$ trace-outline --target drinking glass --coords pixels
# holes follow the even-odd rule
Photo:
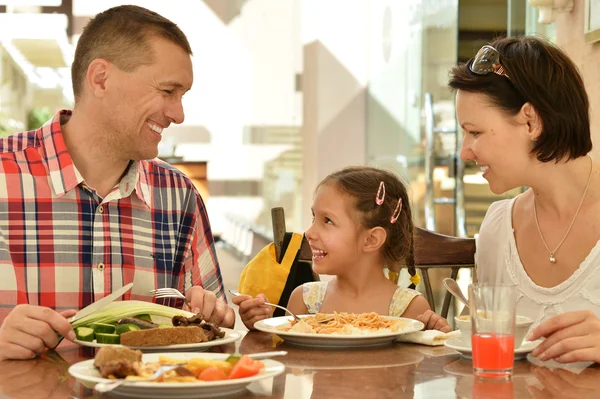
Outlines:
[[[506,378],[512,375],[514,360],[514,346],[515,334],[517,289],[516,285],[479,283],[469,285],[469,296],[472,334],[471,338],[472,348],[473,371],[476,376],[485,377],[497,377]]]

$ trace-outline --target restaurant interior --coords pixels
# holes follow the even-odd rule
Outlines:
[[[454,94],[447,86],[449,68],[472,57],[482,45],[499,36],[540,35],[562,47],[580,69],[590,99],[592,142],[600,132],[600,119],[593,115],[600,105],[600,26],[593,26],[592,8],[600,16],[600,4],[593,0],[329,0],[109,0],[0,0],[0,137],[40,127],[59,110],[72,108],[74,102],[70,72],[75,46],[85,24],[94,15],[115,5],[132,4],[146,7],[174,21],[187,35],[193,50],[194,87],[184,98],[185,123],[167,128],[159,146],[159,158],[181,170],[193,181],[207,208],[229,304],[245,266],[268,244],[282,240],[281,232],[305,232],[312,223],[311,206],[315,187],[327,174],[349,165],[368,165],[393,171],[407,183],[415,227],[449,237],[423,235],[426,249],[416,254],[421,283],[416,286],[435,311],[446,316],[452,329],[460,329],[455,317],[465,313],[464,305],[449,294],[441,281],[451,276],[464,294],[474,277],[474,254],[480,225],[491,203],[523,193],[525,187],[494,195],[475,162],[463,162],[459,155],[463,133],[457,123]],[[248,333],[238,314],[234,329],[241,332],[241,339],[216,348],[215,353],[252,353],[285,349],[287,356],[279,358],[285,370],[233,393],[234,397],[275,398],[514,398],[600,397],[595,367],[564,374],[551,368],[537,368],[524,346],[515,350],[515,365],[509,380],[480,379],[473,375],[469,349],[430,345],[398,344],[350,349],[346,346],[318,348],[279,342],[277,335]],[[88,348],[59,352],[58,360],[46,357],[29,363],[0,363],[0,395],[9,398],[86,398],[105,397],[65,372],[69,365],[94,356]],[[212,397],[224,392],[148,391],[130,393],[147,397]],[[446,246],[454,253],[431,267],[430,248]],[[408,270],[400,270],[398,285],[410,285]],[[28,372],[36,381],[19,385]],[[592,157],[599,160],[600,150],[593,148]]]

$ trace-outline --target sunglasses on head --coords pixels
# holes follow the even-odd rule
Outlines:
[[[493,47],[489,45],[484,45],[477,53],[474,59],[469,66],[470,71],[478,75],[486,75],[493,72],[500,76],[504,76],[510,80],[510,77],[506,73],[504,67],[500,63],[500,56],[498,51]]]

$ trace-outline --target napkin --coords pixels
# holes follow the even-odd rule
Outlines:
[[[460,330],[456,330],[448,333],[444,333],[437,330],[428,330],[426,331],[420,331],[401,335],[396,341],[399,342],[407,342],[414,343],[431,346],[438,346],[443,345],[446,340],[462,336]]]
[[[579,374],[588,367],[595,363],[593,362],[584,362],[562,363],[558,363],[552,359],[545,361],[539,359],[528,353],[527,360],[533,364],[540,367],[545,367],[551,370],[559,368],[566,370],[578,375]]]

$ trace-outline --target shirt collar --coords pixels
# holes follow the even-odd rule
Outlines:
[[[50,183],[57,197],[61,197],[82,183],[84,183],[84,179],[74,164],[66,146],[62,130],[61,120],[68,120],[73,112],[69,110],[60,110],[53,118],[38,129],[36,135],[41,142],[42,154],[46,161],[50,177]],[[113,192],[118,192],[120,198],[128,197],[135,190],[136,194],[141,201],[149,207],[150,203],[150,192],[148,171],[145,169],[146,161],[132,161],[120,182]]]

